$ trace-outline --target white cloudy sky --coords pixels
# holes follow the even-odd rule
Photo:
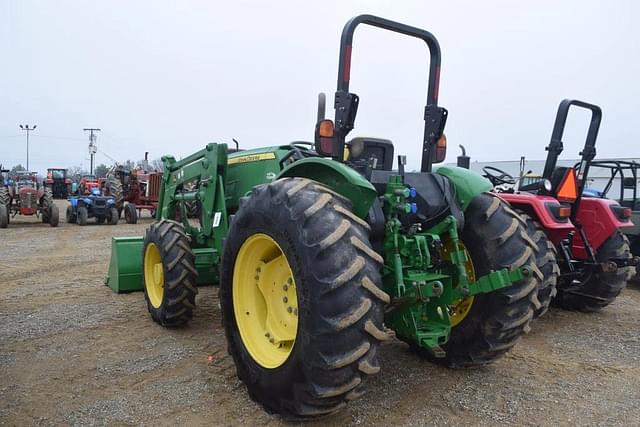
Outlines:
[[[443,51],[440,103],[451,111],[446,131],[450,146],[448,161],[453,161],[462,142],[475,160],[536,159],[543,159],[558,101],[569,96],[602,105],[604,113],[598,148],[600,157],[640,157],[640,25],[640,3],[636,1],[366,1],[136,1],[130,0],[88,1],[0,0],[0,164],[25,163],[26,143],[17,124],[38,124],[31,141],[31,168],[40,171],[52,166],[88,165],[84,127],[100,127],[99,149],[118,160],[140,159],[147,150],[155,158],[167,153],[182,157],[210,142],[227,142],[236,137],[245,148],[312,138],[318,91],[334,94],[340,32],[347,19],[360,13],[371,13],[430,30],[439,40]],[[366,135],[392,138],[398,151],[408,155],[410,167],[417,167],[426,87],[427,53],[422,42],[363,27],[355,36],[351,87],[362,99],[353,136]],[[575,156],[586,129],[587,115],[576,113],[570,120],[567,135],[568,152]],[[97,163],[110,161],[99,152]]]

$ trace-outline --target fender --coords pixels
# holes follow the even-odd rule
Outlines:
[[[279,173],[276,179],[287,177],[298,177],[307,178],[321,183],[350,200],[353,206],[353,212],[359,217],[364,219],[366,216],[377,195],[374,186],[355,170],[344,164],[327,158],[311,157],[296,161],[285,168]]]
[[[489,180],[470,170],[464,168],[458,167],[443,166],[434,171],[436,173],[442,175],[449,179],[455,188],[456,192],[456,199],[464,212],[470,203],[478,194],[490,191],[493,187]]]
[[[549,238],[556,246],[560,244],[561,240],[566,239],[569,233],[575,229],[574,224],[567,218],[563,220],[556,219],[551,213],[549,209],[550,206],[560,206],[560,203],[555,198],[548,196],[541,196],[528,193],[499,193],[498,196],[509,203],[514,208],[524,211],[540,224]]]
[[[596,253],[599,247],[616,231],[621,228],[633,227],[634,225],[630,219],[621,220],[616,217],[611,208],[613,206],[620,206],[618,202],[610,199],[590,198],[586,197],[581,199],[577,219],[583,227],[589,242]],[[577,259],[586,259],[587,255],[583,243],[577,234],[572,250]]]

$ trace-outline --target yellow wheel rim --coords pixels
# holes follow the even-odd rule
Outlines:
[[[159,308],[162,304],[164,293],[164,275],[161,257],[159,249],[155,243],[149,243],[145,249],[144,260],[144,279],[146,291],[150,302],[154,308]]]
[[[453,301],[451,305],[448,308],[448,312],[452,328],[458,325],[466,318],[472,307],[474,298],[472,295],[464,298]],[[465,267],[468,278],[470,282],[476,282],[476,277],[474,267],[471,257],[463,243],[459,241],[459,244],[464,250],[466,254],[467,260]],[[444,243],[445,256],[453,250],[453,244],[449,241]]]
[[[235,263],[232,285],[232,296],[235,317],[243,344],[255,362],[265,368],[272,369],[281,366],[289,357],[296,339],[298,323],[298,305],[295,280],[287,258],[278,244],[267,234],[255,234],[248,238],[240,248]]]

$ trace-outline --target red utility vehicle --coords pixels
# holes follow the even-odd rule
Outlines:
[[[550,143],[546,148],[548,154],[542,176],[539,181],[519,186],[517,190],[501,190],[500,196],[518,210],[527,225],[530,236],[538,246],[538,267],[544,276],[543,286],[539,292],[540,307],[538,315],[544,312],[552,299],[562,308],[586,311],[596,311],[611,303],[623,289],[633,273],[633,265],[638,265],[638,259],[632,256],[627,238],[620,230],[625,227],[632,227],[631,212],[614,200],[582,197],[591,163],[596,154],[595,145],[602,115],[600,107],[577,100],[562,100],[558,109]],[[591,120],[580,163],[573,167],[559,167],[556,162],[563,149],[562,137],[571,105],[591,111]],[[484,168],[485,175],[497,188],[502,184],[516,184],[516,180],[508,174],[496,168]]]

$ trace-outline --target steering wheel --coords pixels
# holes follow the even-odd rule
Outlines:
[[[484,176],[490,180],[494,186],[503,184],[514,185],[516,181],[514,177],[498,168],[490,166],[483,167]]]
[[[289,144],[291,149],[279,162],[280,167],[284,168],[288,162],[289,163],[308,157],[316,157],[319,155],[314,151],[312,149],[314,144],[309,142],[301,141],[295,141]],[[304,147],[308,146],[309,148]]]

